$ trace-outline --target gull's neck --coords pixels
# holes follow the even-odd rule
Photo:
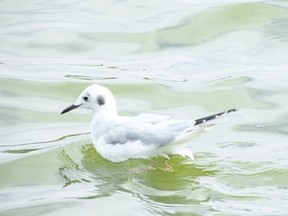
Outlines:
[[[94,112],[93,117],[93,121],[101,121],[101,124],[106,124],[104,123],[112,121],[118,118],[118,113],[116,108],[112,107],[108,108],[110,109],[106,109],[100,110],[96,112]]]
[[[102,110],[98,112],[94,112],[93,119],[91,123],[91,132],[93,143],[94,143],[104,134],[116,125],[119,119],[119,116],[116,110],[112,111],[113,110]]]

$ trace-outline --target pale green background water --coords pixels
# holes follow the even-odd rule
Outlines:
[[[288,102],[288,18],[287,1],[238,1],[138,0],[49,0],[1,0],[0,5],[0,215],[141,215],[222,215],[288,215]],[[197,118],[234,107],[239,108],[239,112],[229,116],[214,126],[196,133],[190,141],[195,155],[195,162],[174,156],[170,162],[174,167],[175,173],[166,173],[156,167],[162,166],[162,158],[147,160],[132,160],[118,165],[102,159],[92,147],[89,132],[91,113],[79,110],[63,116],[59,114],[66,106],[71,104],[82,90],[92,83],[98,83],[110,88],[117,98],[120,114],[135,115],[145,112],[167,114],[177,119]]]

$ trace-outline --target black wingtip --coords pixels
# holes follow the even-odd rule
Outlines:
[[[233,109],[228,110],[225,112],[229,113],[238,111],[238,109],[237,108],[233,108]]]
[[[194,126],[202,124],[207,122],[208,121],[213,120],[225,114],[226,114],[238,111],[236,108],[232,108],[234,109],[230,109],[226,111],[215,114],[205,117],[195,120],[195,122]]]

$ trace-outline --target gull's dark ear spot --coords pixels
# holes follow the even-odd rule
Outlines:
[[[100,106],[105,105],[105,98],[104,100],[103,96],[99,95],[97,99],[97,101],[99,105]]]

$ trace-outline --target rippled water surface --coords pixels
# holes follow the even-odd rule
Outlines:
[[[288,95],[288,2],[284,0],[274,1],[195,1],[181,0],[177,1],[111,0],[107,1],[85,0],[60,1],[36,0],[17,1],[13,0],[1,0],[0,5],[0,215],[189,215],[287,215],[288,209],[288,105],[287,101]],[[116,96],[120,114],[132,116],[142,113],[166,114],[178,119],[193,119],[235,107],[240,110],[195,133],[189,141],[195,155],[195,162],[174,155],[170,160],[174,173],[163,172],[163,158],[131,160],[123,163],[113,163],[101,158],[91,143],[89,130],[92,114],[87,111],[79,110],[60,116],[62,109],[73,102],[82,90],[93,82],[109,87]]]

